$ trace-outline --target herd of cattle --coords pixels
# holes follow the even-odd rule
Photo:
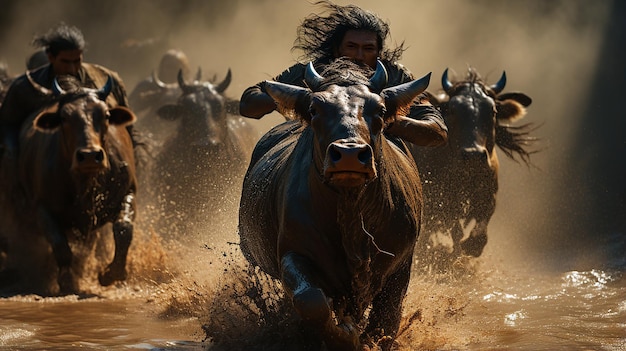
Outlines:
[[[506,83],[505,73],[494,85],[487,85],[472,68],[463,81],[451,82],[446,69],[442,76],[442,94],[430,94],[431,101],[441,110],[449,130],[449,140],[446,146],[430,148],[390,143],[382,129],[396,111],[381,112],[386,105],[401,107],[428,88],[430,76],[395,87],[385,88],[386,77],[381,66],[371,79],[355,65],[349,74],[329,66],[323,78],[310,64],[306,75],[308,89],[270,82],[267,91],[281,106],[291,106],[294,99],[310,99],[310,114],[280,124],[260,138],[241,116],[233,113],[224,94],[232,79],[230,70],[220,83],[202,80],[200,72],[191,83],[180,77],[174,86],[155,79],[153,83],[177,96],[176,102],[154,107],[154,118],[180,121],[174,135],[162,144],[147,165],[137,161],[125,126],[136,121],[135,113],[125,108],[108,108],[104,101],[111,88],[108,84],[100,89],[69,90],[58,84],[51,90],[35,86],[40,93],[55,96],[51,105],[31,117],[21,130],[19,158],[14,163],[3,156],[0,165],[0,269],[11,270],[11,248],[18,240],[32,240],[33,235],[47,238],[58,267],[58,284],[61,294],[78,292],[78,279],[70,268],[72,261],[71,238],[86,238],[105,224],[111,223],[116,248],[113,260],[98,277],[102,286],[126,279],[126,260],[136,220],[136,198],[145,193],[160,199],[165,213],[179,212],[175,218],[181,227],[220,208],[225,196],[221,182],[240,182],[239,234],[242,252],[249,262],[283,283],[299,316],[322,334],[329,349],[352,349],[359,337],[358,326],[367,318],[366,332],[394,335],[399,326],[401,304],[408,285],[418,234],[424,238],[429,251],[456,258],[461,255],[480,256],[487,241],[487,227],[496,205],[498,166],[496,145],[510,157],[529,162],[531,138],[529,125],[515,127],[510,124],[523,117],[532,100],[523,93],[502,93]],[[365,106],[359,119],[344,113],[348,102]],[[449,238],[449,246],[441,246],[441,236]],[[325,82],[344,80],[339,88]],[[144,125],[158,125],[157,119]]]

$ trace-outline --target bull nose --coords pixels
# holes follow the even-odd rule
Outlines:
[[[83,149],[77,150],[76,155],[76,159],[79,164],[88,164],[95,165],[102,164],[104,160],[104,151],[99,148],[97,149]]]
[[[335,172],[363,172],[368,173],[373,164],[372,160],[373,154],[371,147],[367,144],[349,143],[332,143],[327,150],[327,155],[329,163],[329,167]]]

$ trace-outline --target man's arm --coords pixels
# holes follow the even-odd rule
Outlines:
[[[403,116],[396,116],[395,122],[389,126],[386,130],[389,134],[394,135],[414,144],[420,146],[437,146],[446,144],[448,139],[447,133],[447,129],[440,111],[426,101],[416,101],[411,107],[409,117]]]

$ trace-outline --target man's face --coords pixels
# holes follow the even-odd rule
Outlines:
[[[352,59],[360,63],[366,64],[372,68],[375,68],[378,56],[379,56],[380,48],[378,47],[377,36],[375,32],[358,30],[348,30],[344,36],[338,48],[337,57],[342,57],[344,56]]]
[[[82,63],[83,58],[83,54],[82,50],[78,49],[72,50],[62,50],[55,56],[48,54],[48,59],[52,66],[55,75],[62,75],[67,74],[77,76]]]

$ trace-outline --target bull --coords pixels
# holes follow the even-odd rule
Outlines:
[[[135,115],[125,107],[109,108],[104,101],[111,91],[113,83],[111,77],[101,89],[82,88],[72,76],[64,76],[67,84],[60,85],[56,79],[52,90],[38,85],[26,74],[35,89],[49,98],[50,103],[23,123],[19,140],[20,150],[14,162],[6,161],[6,157],[16,157],[4,155],[3,172],[14,177],[12,181],[5,181],[2,185],[16,184],[23,191],[24,211],[16,211],[17,223],[23,223],[19,228],[34,229],[35,235],[45,237],[51,246],[53,256],[58,267],[57,283],[61,294],[77,292],[79,288],[79,277],[74,273],[72,265],[74,258],[69,242],[76,237],[84,242],[96,235],[96,231],[111,222],[116,251],[112,260],[98,276],[101,285],[107,286],[127,278],[126,264],[128,251],[133,235],[135,212],[135,196],[137,189],[133,148],[126,126],[135,121]],[[16,234],[18,240],[27,240],[22,231]],[[7,193],[14,189],[2,189]],[[19,201],[8,206],[17,206]]]
[[[526,108],[533,102],[526,94],[518,92],[502,93],[506,83],[505,71],[495,84],[487,85],[474,68],[469,68],[466,79],[454,83],[449,80],[447,68],[442,75],[442,84],[445,94],[431,97],[432,103],[440,108],[448,129],[448,144],[430,149],[410,146],[422,176],[425,202],[423,230],[429,237],[428,246],[436,258],[455,258],[462,254],[479,257],[487,243],[487,227],[496,207],[499,163],[496,145],[512,160],[517,155],[528,165],[532,151],[526,148],[537,139],[530,136],[531,123],[516,127],[510,124],[526,116]]]
[[[380,62],[372,77],[368,78],[371,70],[341,60],[330,65],[320,75],[310,63],[304,75],[308,89],[267,80],[266,89],[283,111],[299,117],[274,127],[257,143],[243,184],[239,216],[239,232],[241,249],[248,262],[281,282],[297,314],[330,350],[356,350],[360,344],[383,334],[393,339],[398,331],[403,300],[409,283],[413,251],[420,228],[422,198],[420,178],[415,163],[402,142],[394,143],[383,134],[384,127],[393,121],[397,114],[405,113],[411,101],[427,87],[430,76],[394,87],[384,88],[387,81],[386,71]],[[371,307],[367,318],[364,313]]]
[[[181,93],[176,103],[167,104],[158,109],[158,114],[161,119],[178,122],[178,128],[172,137],[165,141],[162,151],[158,154],[153,175],[155,187],[162,209],[170,219],[164,225],[182,232],[188,225],[223,211],[230,198],[229,190],[240,185],[255,142],[258,140],[255,129],[241,117],[228,114],[227,107],[228,100],[224,94],[233,77],[229,69],[226,76],[220,83],[199,80],[200,74],[193,82],[186,82],[180,70],[178,76],[178,83]],[[237,194],[234,199],[236,207]]]

